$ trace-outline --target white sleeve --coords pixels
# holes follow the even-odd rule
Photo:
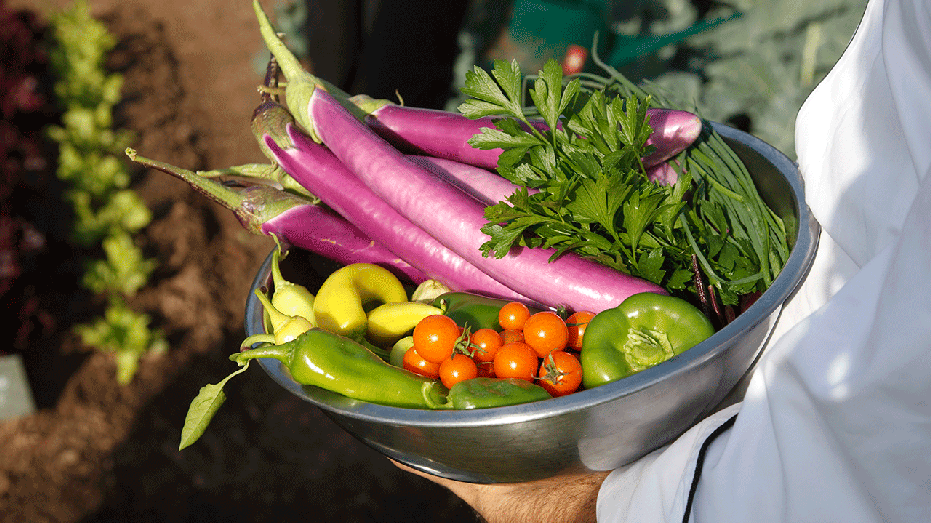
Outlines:
[[[669,445],[653,452],[631,464],[613,471],[604,482],[599,492],[597,506],[597,521],[602,522],[648,522],[653,523],[682,522],[695,496],[695,479],[700,477],[700,470],[709,444],[727,431],[735,421],[738,405],[733,405],[710,416]]]
[[[609,476],[598,498],[598,521],[789,522],[906,522],[931,521],[931,4],[924,0],[870,0],[862,21],[845,54],[805,103],[797,120],[796,146],[810,207],[823,228],[815,264],[800,291],[786,307],[772,340],[757,366],[731,427],[718,430],[729,410],[706,419],[670,445]]]

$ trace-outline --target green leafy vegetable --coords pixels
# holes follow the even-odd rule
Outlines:
[[[495,127],[473,137],[469,144],[482,149],[503,148],[497,172],[519,186],[538,189],[534,194],[521,187],[506,200],[486,208],[487,223],[482,229],[490,238],[483,246],[484,255],[502,257],[514,246],[554,248],[557,256],[570,250],[621,271],[652,281],[676,293],[697,293],[691,262],[695,257],[723,305],[736,305],[741,295],[768,287],[789,255],[784,225],[760,198],[746,168],[717,133],[706,130],[696,144],[671,161],[680,176],[673,186],[651,182],[641,160],[650,150],[646,143],[652,131],[646,109],[657,105],[653,95],[629,82],[616,81],[620,74],[599,83],[623,88],[623,94],[593,87],[592,79],[564,78],[557,62],[552,59],[530,84],[529,96],[534,106],[525,108],[522,76],[517,63],[498,60],[489,73],[477,66],[467,74],[463,93],[470,96],[458,109],[468,117],[497,116]],[[530,125],[530,114],[544,119],[549,129],[542,130]]]
[[[104,259],[96,259],[88,264],[83,281],[85,287],[98,294],[117,293],[129,297],[134,296],[140,288],[146,284],[151,273],[156,267],[157,261],[143,258],[141,250],[135,246],[130,234],[122,231],[105,238],[101,244],[106,255]]]
[[[167,344],[161,332],[149,328],[150,319],[148,315],[131,310],[119,295],[110,296],[110,302],[104,313],[104,316],[87,323],[76,326],[75,330],[85,344],[95,347],[100,350],[114,353],[117,359],[117,381],[122,384],[130,382],[137,370],[140,357],[146,353],[158,354],[167,350]]]

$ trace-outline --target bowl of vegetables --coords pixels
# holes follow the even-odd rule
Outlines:
[[[270,164],[254,164],[194,173],[126,151],[133,161],[171,173],[233,212],[250,232],[275,237],[277,245],[255,275],[245,309],[246,338],[230,359],[240,367],[218,384],[203,386],[188,410],[179,447],[189,446],[201,436],[225,397],[221,389],[255,360],[278,385],[321,410],[346,431],[383,454],[419,470],[460,481],[487,483],[520,482],[622,466],[669,442],[729,400],[762,351],[786,301],[804,279],[817,250],[818,224],[810,215],[798,166],[775,148],[738,129],[705,120],[633,84],[605,65],[606,77],[583,74],[564,78],[560,64],[550,60],[536,77],[523,75],[515,62],[496,61],[491,72],[478,67],[467,73],[458,112],[421,109],[345,93],[304,71],[255,1],[261,34],[273,55],[251,127]],[[277,85],[279,71],[287,78],[286,88]]]
[[[623,466],[671,441],[729,399],[763,350],[784,304],[805,278],[816,252],[819,228],[809,211],[798,166],[775,148],[738,129],[704,120],[634,85],[606,66],[608,77],[564,76],[559,63],[550,60],[535,78],[523,75],[515,62],[496,61],[491,72],[478,67],[467,73],[458,112],[423,109],[345,93],[303,70],[254,0],[262,36],[273,55],[251,126],[269,162],[195,173],[127,151],[133,161],[172,174],[233,212],[249,232],[276,237],[278,244],[255,275],[245,309],[246,338],[230,359],[240,367],[218,384],[205,385],[191,403],[182,429],[180,450],[197,441],[225,399],[222,388],[255,361],[279,385],[322,411],[350,434],[389,457],[422,471],[456,480],[483,483],[521,482]],[[487,329],[501,340],[490,366],[483,360],[496,344],[477,335]],[[464,361],[461,371],[442,371],[453,360]],[[278,64],[287,87],[277,85]]]
[[[784,304],[806,275],[817,248],[818,227],[806,205],[802,179],[795,164],[776,149],[749,134],[722,124],[708,123],[746,167],[762,199],[786,226],[791,250],[776,278],[753,302],[711,336],[677,356],[619,380],[545,400],[491,408],[470,410],[407,408],[356,400],[320,387],[298,384],[281,361],[269,357],[257,360],[270,377],[281,386],[325,412],[337,424],[363,442],[391,458],[430,473],[457,480],[484,483],[527,481],[587,470],[609,470],[633,461],[672,440],[717,408],[749,370],[763,348]],[[281,270],[311,289],[317,288],[342,264],[296,248],[281,263]],[[253,292],[247,303],[245,322],[248,335],[266,333],[267,320],[264,303]],[[254,279],[253,291],[272,287],[273,257],[271,253]]]

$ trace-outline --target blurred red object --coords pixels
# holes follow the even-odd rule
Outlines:
[[[565,75],[569,75],[579,73],[584,69],[588,56],[588,49],[582,46],[575,44],[570,44],[567,49],[562,63],[563,73]]]

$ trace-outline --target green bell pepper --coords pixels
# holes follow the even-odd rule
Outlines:
[[[640,293],[627,298],[617,307],[600,312],[590,321],[586,329],[580,356],[583,372],[583,384],[585,388],[591,388],[615,381],[660,363],[696,345],[713,334],[714,329],[709,319],[696,307],[681,298],[650,293]]]

